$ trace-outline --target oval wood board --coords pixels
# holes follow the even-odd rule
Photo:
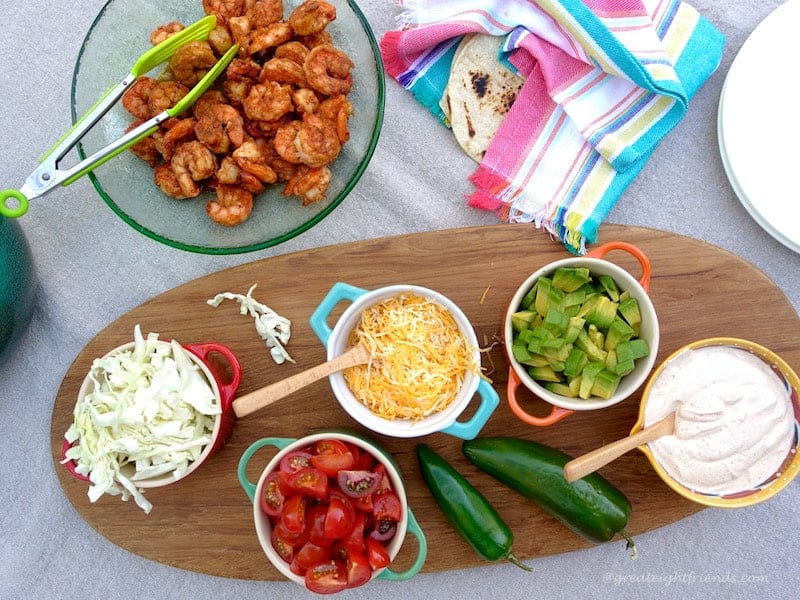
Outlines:
[[[248,579],[283,580],[283,576],[268,563],[255,536],[251,506],[237,479],[237,464],[244,450],[254,441],[267,436],[298,438],[326,427],[344,427],[364,431],[342,411],[324,379],[261,411],[239,420],[227,445],[202,468],[180,483],[146,492],[154,507],[148,516],[133,503],[107,496],[92,504],[87,499],[87,485],[71,477],[59,462],[63,434],[69,425],[78,388],[93,359],[132,339],[134,326],[186,343],[214,341],[230,346],[243,367],[240,395],[325,361],[325,350],[307,321],[336,280],[367,289],[398,283],[419,284],[439,291],[459,305],[471,321],[481,343],[487,347],[500,340],[502,317],[513,293],[529,274],[546,263],[569,256],[561,245],[530,225],[497,225],[398,236],[320,248],[256,261],[199,278],[143,303],[102,330],[77,357],[66,374],[53,406],[50,442],[56,471],[69,501],[91,526],[112,542],[132,552],[172,566],[213,575]],[[657,364],[681,345],[708,336],[744,337],[776,350],[796,370],[800,369],[800,348],[786,332],[800,328],[800,319],[784,294],[759,270],[731,253],[693,239],[652,229],[605,225],[599,242],[621,240],[638,245],[652,261],[651,296],[661,322],[661,340]],[[394,454],[406,478],[409,503],[429,541],[425,571],[441,571],[485,564],[445,520],[421,479],[414,451],[422,441],[443,455],[492,501],[516,535],[515,554],[524,559],[576,550],[590,545],[532,504],[473,467],[460,453],[460,440],[439,432],[417,439],[397,439],[369,434]],[[500,344],[495,344],[482,360],[502,400],[480,435],[509,435],[533,439],[576,456],[628,434],[636,419],[640,394],[600,412],[577,413],[549,428],[533,428],[513,417],[506,402],[507,367]],[[674,522],[700,510],[663,485],[642,454],[634,450],[600,471],[628,497],[634,508],[628,531],[634,535]],[[256,282],[254,297],[292,321],[292,337],[287,347],[297,364],[275,365],[255,329],[252,317],[239,315],[239,304],[228,300],[215,309],[205,302],[220,292],[244,293]],[[409,535],[395,562],[396,571],[406,569],[416,556],[417,542]],[[255,482],[275,450],[263,449],[251,460],[250,480]],[[629,255],[615,251],[606,257],[640,277],[639,267]],[[548,409],[538,399],[522,396],[533,412],[544,414]],[[626,553],[623,540],[608,543],[608,552]]]

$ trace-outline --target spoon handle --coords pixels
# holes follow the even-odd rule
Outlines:
[[[263,408],[288,395],[306,386],[341,370],[368,362],[370,357],[368,349],[364,346],[359,344],[340,355],[328,361],[277,382],[261,388],[234,400],[233,407],[236,417],[243,417]]]
[[[632,449],[666,435],[673,433],[675,416],[673,413],[636,433],[596,449],[572,460],[565,465],[563,471],[567,482],[573,482],[599,469]]]

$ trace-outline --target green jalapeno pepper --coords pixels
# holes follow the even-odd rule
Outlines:
[[[462,453],[480,469],[533,502],[557,519],[569,529],[594,543],[607,542],[619,534],[627,540],[627,547],[636,558],[636,548],[632,538],[624,531],[632,510],[630,502],[621,492],[600,475],[594,473],[572,483],[567,482],[563,474],[563,466],[571,460],[570,456],[558,450],[529,440],[499,437],[469,440],[462,443]]]
[[[512,553],[513,533],[494,508],[482,494],[437,453],[422,443],[416,448],[422,476],[438,506],[455,529],[482,558],[490,562],[505,559],[525,570],[532,570],[519,561]]]

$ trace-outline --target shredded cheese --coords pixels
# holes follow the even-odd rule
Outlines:
[[[365,309],[349,340],[352,345],[361,343],[370,350],[371,358],[368,363],[347,369],[342,375],[356,398],[367,406],[374,414],[387,419],[403,418],[417,420],[443,410],[455,399],[468,372],[479,373],[480,369],[474,358],[474,353],[449,311],[438,303],[422,296],[409,293],[403,293]]]

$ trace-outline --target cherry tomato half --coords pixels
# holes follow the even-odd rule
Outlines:
[[[343,454],[348,452],[351,450],[346,443],[342,441],[334,439],[323,439],[315,442],[313,449],[313,454],[317,455],[330,454]]]
[[[388,566],[391,560],[387,549],[379,540],[370,537],[367,538],[365,543],[366,547],[366,555],[368,562],[372,569],[378,569]]]
[[[337,477],[339,471],[344,470],[351,469],[354,461],[353,455],[348,450],[344,453],[340,454],[321,454],[312,456],[311,461],[311,465],[315,468],[321,471],[330,477]]]
[[[280,518],[281,524],[291,533],[298,534],[304,531],[305,522],[306,497],[301,494],[295,494],[286,499],[284,503]]]
[[[314,504],[306,511],[306,532],[308,540],[317,545],[323,547],[329,547],[333,544],[333,540],[325,537],[324,531],[324,527],[328,508],[327,504]]]
[[[293,561],[295,554],[295,550],[290,542],[283,538],[277,530],[274,527],[271,534],[271,542],[272,546],[277,553],[286,563],[290,563]]]
[[[303,468],[310,466],[311,453],[303,450],[295,450],[286,454],[281,460],[279,466],[279,470],[288,473],[293,473]]]
[[[328,476],[319,470],[312,467],[307,467],[294,472],[290,477],[288,483],[293,491],[299,493],[318,499],[324,499],[328,493]]]
[[[372,568],[366,556],[360,552],[348,552],[345,563],[345,567],[347,575],[347,587],[351,588],[360,586],[368,582],[372,576]]]
[[[266,478],[262,487],[262,492],[260,496],[260,503],[262,511],[268,515],[274,517],[279,515],[285,500],[284,493],[281,491],[278,472],[272,472]]]
[[[397,525],[396,521],[383,520],[374,522],[373,527],[368,535],[368,537],[381,541],[387,541],[395,536],[397,529]]]
[[[383,491],[373,495],[373,512],[375,519],[379,521],[384,520],[393,521],[397,522],[401,520],[402,514],[402,506],[399,498],[394,492],[388,491]]]
[[[307,570],[305,574],[305,584],[308,589],[313,592],[323,594],[328,594],[340,592],[347,587],[347,575],[343,564],[334,560],[318,563]]]
[[[346,494],[354,498],[358,498],[370,495],[377,489],[381,479],[381,476],[375,472],[362,470],[343,470],[339,471],[337,478],[340,489]]]
[[[345,494],[334,489],[329,492],[330,500],[327,511],[324,526],[324,534],[327,539],[339,539],[347,537],[354,527],[355,521],[355,509],[351,502]]]
[[[299,575],[303,575],[310,568],[319,563],[329,561],[332,557],[330,548],[324,548],[316,545],[309,541],[300,548],[294,557],[292,567],[292,571]]]

